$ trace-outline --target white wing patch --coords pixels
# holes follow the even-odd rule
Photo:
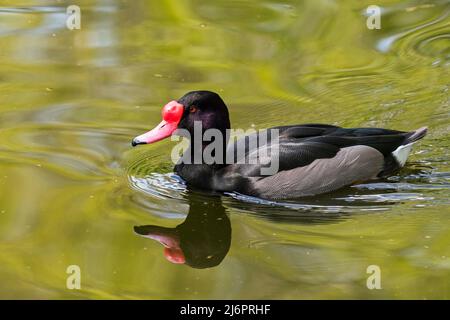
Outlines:
[[[394,151],[393,150],[392,154],[396,160],[397,160],[401,167],[403,167],[405,164],[409,155],[413,145],[415,142],[404,145],[403,145],[399,147]]]

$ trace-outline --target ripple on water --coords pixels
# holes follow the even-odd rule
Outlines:
[[[275,220],[295,221],[307,219],[310,223],[319,223],[346,218],[350,214],[386,211],[396,204],[409,203],[416,205],[431,204],[436,198],[429,193],[438,190],[448,190],[450,186],[446,183],[423,183],[417,184],[408,182],[412,175],[408,175],[395,182],[387,181],[375,182],[356,185],[330,194],[290,200],[267,200],[234,192],[224,193],[223,202],[228,207],[244,213]],[[128,174],[128,179],[132,188],[146,196],[135,199],[142,206],[160,209],[160,205],[167,207],[167,200],[176,200],[187,205],[187,189],[183,180],[174,173],[154,173],[151,159],[143,157],[131,165]],[[437,176],[447,180],[448,175],[441,173],[427,173],[423,172],[420,179],[430,179]]]
[[[411,16],[413,24],[405,27],[394,26],[395,30],[388,35],[379,39],[375,45],[377,50],[383,53],[395,52],[404,59],[426,57],[435,59],[434,65],[450,60],[449,42],[450,40],[448,19],[450,15],[450,6],[448,1],[443,1],[434,5],[428,6],[407,7],[407,8],[400,7],[390,11],[386,14],[394,14],[398,16],[402,14],[409,15],[416,15],[422,20],[417,22],[415,17]],[[425,11],[436,6],[443,8],[439,16],[430,18],[425,21],[420,13],[428,13]],[[394,22],[400,19],[393,19]],[[389,28],[389,25],[384,28]]]
[[[183,181],[180,177],[173,173],[159,174],[161,173],[151,173],[140,178],[136,176],[130,175],[128,176],[130,184],[134,189],[141,191],[147,194],[157,198],[164,199],[182,199],[182,194],[187,189]]]
[[[182,218],[187,211],[187,206],[186,194],[187,190],[183,180],[174,173],[158,173],[169,169],[156,165],[162,161],[157,160],[158,156],[149,155],[146,151],[134,158],[128,166],[127,173],[128,183],[133,190],[138,191],[137,193],[133,193],[131,201],[148,212],[164,218]]]
[[[128,135],[122,133],[120,129],[108,128],[95,128],[69,124],[22,124],[3,129],[0,133],[0,137],[4,142],[0,148],[0,156],[4,159],[16,163],[28,164],[45,163],[45,168],[66,175],[76,177],[80,179],[107,179],[118,173],[119,166],[118,162],[120,150],[109,148],[108,144],[119,141],[123,138],[128,141]]]

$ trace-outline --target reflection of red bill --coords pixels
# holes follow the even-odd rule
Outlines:
[[[176,101],[172,101],[165,105],[162,111],[162,115],[163,119],[161,123],[156,126],[155,128],[150,131],[138,136],[132,140],[132,145],[135,146],[141,144],[149,144],[161,140],[170,136],[176,130],[184,112],[184,106]]]
[[[175,264],[184,264],[185,262],[185,258],[184,254],[180,248],[176,249],[172,248],[165,248],[164,250],[164,254],[167,260]]]
[[[136,233],[140,235],[157,241],[164,246],[164,255],[167,260],[173,263],[178,264],[185,264],[185,256],[180,246],[180,243],[178,235],[175,230],[156,226],[135,226],[134,229]]]

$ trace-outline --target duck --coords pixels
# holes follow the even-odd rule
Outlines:
[[[231,126],[228,108],[220,96],[212,91],[202,90],[189,92],[177,100],[171,101],[162,108],[162,121],[155,128],[132,139],[132,146],[151,144],[172,136],[185,136],[189,141],[189,145],[175,165],[174,172],[183,179],[188,188],[225,193],[235,193],[268,200],[291,199],[314,196],[329,193],[345,187],[391,176],[404,167],[413,145],[427,134],[427,126],[413,131],[403,131],[371,127],[345,128],[334,125],[317,123],[279,126],[253,132],[238,139],[231,139]],[[210,156],[206,159],[207,150]]]

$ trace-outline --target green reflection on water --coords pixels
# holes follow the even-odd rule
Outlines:
[[[78,1],[82,11],[82,30],[70,31],[65,28],[65,1],[2,1],[0,9],[0,260],[0,298],[431,298],[449,298],[450,288],[449,162],[450,6],[448,1],[377,1],[382,8],[382,30],[367,30],[364,12],[370,1],[164,1]],[[218,91],[230,107],[232,126],[262,128],[284,124],[319,122],[350,126],[375,126],[409,130],[428,125],[431,133],[415,149],[407,168],[388,183],[367,188],[353,188],[319,199],[276,205],[244,202],[240,199],[190,193],[171,177],[170,140],[131,151],[130,138],[158,123],[163,104],[195,88]],[[134,225],[156,225],[174,228],[184,221],[192,203],[199,207],[218,202],[226,211],[232,228],[231,245],[223,261],[212,269],[198,269],[167,263],[157,242],[134,235]],[[66,268],[75,263],[82,269],[82,291],[66,290]],[[372,264],[381,266],[383,291],[366,289],[366,267]]]

